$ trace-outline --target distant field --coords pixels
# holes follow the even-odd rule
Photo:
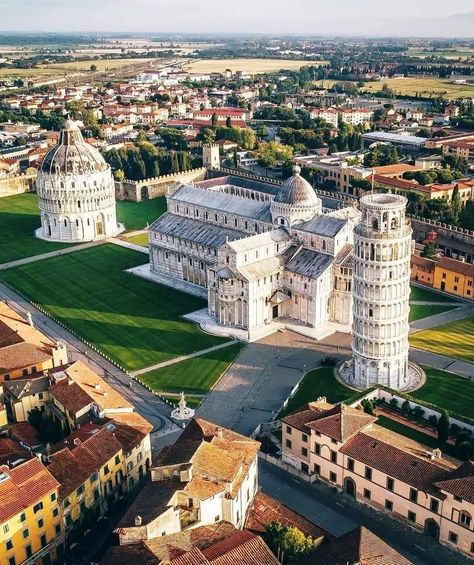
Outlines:
[[[139,58],[135,59],[99,60],[90,59],[92,60],[63,63],[54,63],[45,65],[41,65],[36,68],[26,69],[4,68],[0,68],[0,78],[18,77],[23,78],[37,78],[62,76],[67,73],[76,72],[82,72],[90,70],[90,66],[93,64],[97,66],[97,71],[102,71],[118,69],[130,65],[156,61],[156,59],[146,59]]]
[[[474,57],[474,49],[463,47],[459,49],[450,49],[435,51],[427,49],[427,50],[422,49],[418,48],[409,48],[405,53],[405,55],[416,57],[440,57],[450,59],[466,58],[470,58]]]
[[[243,59],[229,59],[201,60],[190,63],[185,66],[186,71],[199,73],[222,72],[229,68],[233,72],[241,70],[256,74],[259,73],[283,70],[296,70],[304,66],[311,65],[321,65],[325,62],[319,61],[299,60],[261,59],[257,58],[253,59]]]
[[[368,82],[364,83],[364,89],[373,92],[377,92],[381,90],[385,84],[397,94],[413,96],[418,95],[425,97],[443,95],[445,98],[452,99],[460,97],[474,97],[474,85],[460,85],[452,84],[448,79],[409,77],[411,78],[389,79],[373,82]]]

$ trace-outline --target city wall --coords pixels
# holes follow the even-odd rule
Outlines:
[[[36,185],[36,173],[31,174],[25,173],[20,175],[0,177],[0,197],[10,196],[12,195],[35,191]]]

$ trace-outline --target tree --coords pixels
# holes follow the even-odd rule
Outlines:
[[[439,418],[438,423],[438,441],[441,445],[446,442],[449,436],[449,415],[447,411],[443,410]]]
[[[405,414],[409,414],[410,412],[410,404],[408,400],[406,400],[402,403],[401,408],[401,409]]]
[[[211,127],[213,128],[217,128],[218,124],[218,117],[217,113],[213,113],[212,115],[211,122]]]
[[[121,169],[118,169],[113,172],[114,177],[115,181],[119,182],[123,182],[123,181],[125,177],[124,171]]]
[[[291,160],[293,155],[293,150],[290,146],[284,145],[275,141],[271,141],[269,142],[261,142],[256,152],[256,156],[260,165],[267,167],[273,167],[284,162],[284,161]]]
[[[465,229],[474,230],[474,200],[469,200],[461,211],[459,218],[459,226]]]
[[[470,441],[463,441],[457,445],[456,450],[457,457],[462,461],[467,461],[470,459],[473,452],[473,447]]]
[[[453,191],[451,201],[451,206],[452,221],[454,225],[458,225],[462,208],[462,202],[458,186],[456,185]]]
[[[277,555],[283,553],[284,562],[290,562],[309,554],[313,552],[316,548],[315,542],[311,536],[307,536],[300,530],[293,526],[282,525],[280,522],[274,521],[267,525],[266,529],[265,538],[272,551]]]
[[[93,64],[91,64],[90,67],[90,71],[92,72],[96,72],[97,70],[97,65]]]
[[[428,241],[424,246],[424,247],[420,254],[422,256],[420,257],[431,258],[435,257],[436,253],[436,246],[434,242],[430,241]]]
[[[457,447],[460,443],[471,440],[471,434],[469,431],[465,430],[461,430],[457,435],[455,444]]]
[[[226,119],[226,127],[232,127],[232,120],[230,116],[229,115]]]

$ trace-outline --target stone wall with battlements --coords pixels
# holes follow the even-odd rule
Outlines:
[[[10,176],[0,177],[0,197],[10,196],[27,192],[34,192],[36,188],[36,173],[30,174],[25,173],[25,174]]]

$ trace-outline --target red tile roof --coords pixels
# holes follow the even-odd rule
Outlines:
[[[0,473],[5,473],[6,477],[0,484],[0,524],[12,518],[40,500],[49,494],[56,491],[59,486],[58,481],[54,478],[37,458],[33,458],[23,463],[12,469],[5,466],[0,467]]]
[[[449,473],[441,480],[435,483],[438,488],[471,503],[474,503],[474,463],[471,461],[466,462],[455,470]]]

